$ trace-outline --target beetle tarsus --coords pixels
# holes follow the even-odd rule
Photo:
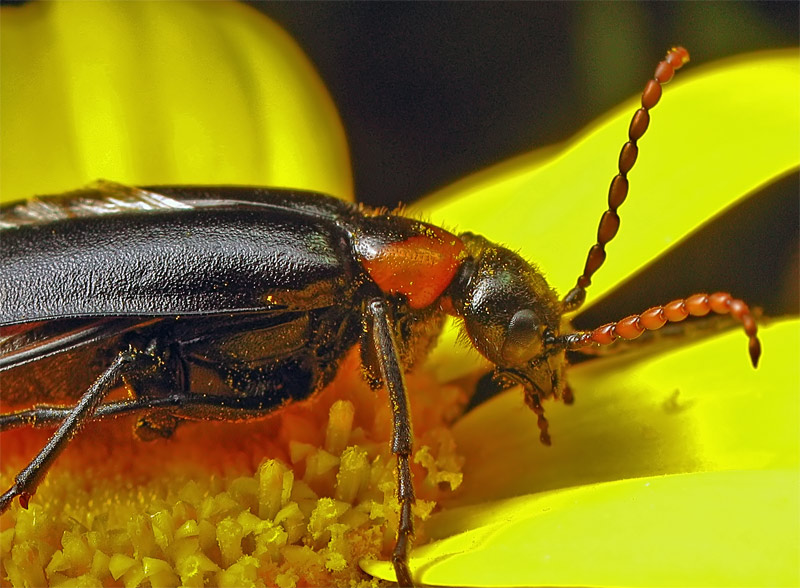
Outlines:
[[[414,525],[411,507],[415,500],[410,475],[409,456],[401,454],[398,458],[398,477],[406,482],[398,484],[398,490],[400,505],[400,512],[397,541],[393,551],[392,560],[397,578],[398,585],[402,587],[413,587],[414,585],[408,564],[408,556],[414,534]]]

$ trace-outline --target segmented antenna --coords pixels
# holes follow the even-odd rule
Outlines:
[[[741,322],[749,339],[749,353],[753,367],[757,367],[761,351],[760,343],[757,337],[757,325],[747,304],[741,300],[733,298],[729,293],[718,292],[711,294],[695,294],[687,298],[675,300],[665,305],[653,307],[640,314],[629,316],[619,321],[607,324],[590,331],[577,332],[566,335],[564,339],[567,350],[576,350],[593,344],[606,345],[613,343],[618,338],[629,340],[637,338],[646,330],[657,330],[669,322],[681,322],[689,316],[704,316],[712,312],[718,314],[730,314],[737,320]]]
[[[664,60],[659,63],[655,70],[654,77],[646,84],[641,101],[642,107],[634,113],[629,129],[629,141],[624,144],[620,154],[618,168],[619,172],[612,180],[608,194],[608,209],[602,216],[599,224],[596,244],[590,248],[582,275],[577,279],[577,283],[562,301],[562,312],[570,312],[578,309],[586,299],[586,289],[591,283],[591,278],[604,262],[606,257],[605,245],[615,237],[619,228],[620,220],[617,211],[627,197],[629,186],[627,175],[635,163],[638,153],[637,141],[643,136],[649,124],[649,112],[658,102],[662,93],[662,86],[671,80],[675,72],[690,60],[688,51],[682,47],[674,47],[667,54]]]

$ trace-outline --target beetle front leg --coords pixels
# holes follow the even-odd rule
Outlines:
[[[383,381],[387,388],[392,408],[393,422],[391,449],[397,459],[397,469],[398,497],[400,512],[397,539],[392,558],[398,584],[403,587],[414,586],[408,564],[408,556],[414,536],[414,523],[412,509],[415,499],[409,461],[412,451],[413,439],[409,407],[409,403],[402,370],[398,359],[397,348],[391,326],[386,302],[379,298],[368,303],[368,312],[372,321],[373,342]]]
[[[84,424],[89,421],[106,395],[119,383],[121,375],[141,365],[141,352],[130,349],[119,353],[110,366],[102,373],[71,410],[45,446],[38,454],[16,477],[13,486],[0,497],[0,513],[6,512],[15,497],[19,497],[21,505],[26,508],[30,498],[35,492],[38,485],[54,461]]]

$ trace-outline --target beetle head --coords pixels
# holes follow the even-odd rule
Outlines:
[[[465,233],[460,236],[472,258],[464,266],[462,274],[450,294],[455,311],[464,321],[465,330],[473,345],[483,356],[496,365],[499,376],[509,378],[523,385],[527,394],[538,394],[544,397],[559,391],[564,352],[556,343],[561,320],[561,306],[555,291],[551,289],[538,269],[510,250],[493,244],[482,237],[471,233]]]

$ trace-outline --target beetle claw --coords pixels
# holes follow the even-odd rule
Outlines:
[[[25,492],[24,491],[19,494],[19,501],[22,508],[26,510],[28,509],[29,502],[32,495],[31,493]]]

